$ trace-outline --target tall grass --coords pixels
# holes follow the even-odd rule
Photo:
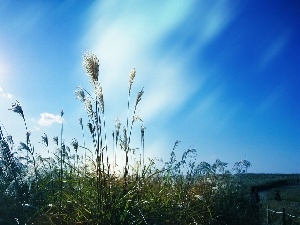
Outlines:
[[[26,143],[21,143],[20,155],[14,153],[14,146],[11,137],[0,130],[1,158],[0,191],[2,205],[7,205],[7,210],[0,207],[0,224],[16,224],[16,219],[22,224],[197,224],[246,224],[257,215],[248,200],[248,190],[243,188],[229,171],[225,171],[227,164],[218,160],[212,165],[205,162],[198,163],[195,149],[189,148],[177,159],[176,151],[180,142],[176,141],[170,155],[170,160],[159,167],[157,161],[152,159],[145,161],[145,127],[142,120],[137,114],[137,109],[144,93],[143,87],[137,94],[133,106],[131,98],[132,87],[136,73],[135,68],[130,72],[128,89],[127,116],[123,125],[118,117],[115,122],[115,128],[112,134],[112,147],[108,146],[108,136],[106,132],[105,107],[101,83],[99,79],[99,61],[94,53],[86,52],[83,56],[83,65],[91,84],[91,91],[79,86],[75,92],[76,98],[82,102],[88,117],[87,128],[91,136],[91,144],[86,143],[85,130],[82,119],[78,120],[82,134],[82,142],[75,138],[70,143],[71,149],[67,142],[63,140],[64,131],[63,116],[65,112],[61,111],[61,118],[60,143],[57,135],[50,144],[46,133],[41,138],[49,154],[45,157],[37,154],[31,144],[29,135],[26,136]],[[132,146],[133,132],[135,124],[140,122],[140,153]],[[24,120],[26,133],[28,133],[27,125],[21,105],[17,102],[12,106],[12,111],[17,112]],[[120,151],[124,151],[125,157],[122,168],[117,164]],[[130,157],[139,153],[137,162],[131,161]],[[240,172],[245,165],[241,163],[236,165]],[[17,214],[13,215],[9,212],[13,208]],[[24,148],[29,155],[22,156]],[[251,224],[260,224],[256,221]],[[51,147],[54,151],[50,152]]]

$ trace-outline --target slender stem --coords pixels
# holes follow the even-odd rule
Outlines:
[[[62,197],[63,181],[63,156],[64,152],[63,135],[63,119],[62,121],[63,114],[63,110],[61,113],[62,126],[61,127],[61,141],[60,158],[60,193],[59,208],[61,214],[62,212]]]

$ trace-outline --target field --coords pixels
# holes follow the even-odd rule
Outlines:
[[[291,221],[292,217],[287,216],[287,223],[285,224],[300,224],[300,184],[288,184],[290,185],[279,187],[273,188],[265,192],[264,198],[262,201],[263,206],[263,210],[264,210],[268,207],[273,210],[278,212],[282,212],[284,207],[286,213],[298,217],[298,219],[295,218]],[[279,216],[273,213],[270,213],[270,220],[273,221],[278,221],[276,222],[282,221],[282,215],[280,214]],[[275,196],[277,191],[279,191],[281,197],[281,201],[275,200]]]
[[[143,89],[137,93],[133,108],[133,115],[128,115],[122,130],[120,121],[116,120],[115,129],[112,136],[113,140],[113,146],[108,146],[105,122],[104,102],[102,88],[98,79],[98,58],[93,54],[88,52],[84,55],[83,65],[90,79],[93,92],[89,92],[80,87],[75,91],[76,97],[82,102],[89,119],[87,130],[91,136],[90,143],[91,149],[87,148],[84,141],[73,139],[68,146],[63,139],[63,122],[60,135],[55,137],[51,143],[46,133],[41,137],[41,141],[48,150],[48,156],[42,156],[36,153],[27,128],[27,124],[21,104],[17,101],[12,104],[11,111],[20,115],[24,122],[27,140],[16,146],[11,137],[0,123],[0,225],[25,224],[157,224],[172,224],[249,225],[265,224],[266,218],[266,207],[277,211],[285,207],[287,213],[299,216],[299,175],[246,174],[246,172],[251,163],[246,160],[238,161],[231,170],[227,170],[227,164],[219,160],[212,164],[197,161],[195,149],[189,148],[180,157],[174,153],[179,144],[177,140],[170,152],[170,159],[166,162],[159,162],[153,159],[145,160],[144,155],[144,133],[145,129],[142,124],[138,138],[141,142],[140,153],[131,147],[133,126],[142,121],[136,114],[137,107],[144,93]],[[253,186],[264,198],[261,202],[261,208],[250,200],[250,190]],[[135,75],[135,68],[129,75],[128,104],[128,113],[131,106],[130,102],[131,88]],[[273,200],[274,188],[280,191],[282,198],[281,202]],[[118,167],[116,158],[121,153],[125,154],[123,165]],[[78,120],[83,135],[82,139],[85,140],[85,131],[82,120]],[[61,116],[62,122],[64,113],[62,110]],[[138,159],[133,162],[132,158]]]
[[[244,174],[240,180],[249,187],[254,186],[259,190],[260,201],[261,205],[261,214],[262,220],[265,224],[267,221],[267,209],[268,207],[271,211],[282,212],[284,207],[285,213],[298,217],[300,217],[300,174]],[[282,214],[270,212],[269,217],[270,224],[282,224]],[[300,218],[297,219],[287,216],[286,219],[286,224],[300,224]],[[277,191],[279,193],[281,200],[276,200],[276,195]]]

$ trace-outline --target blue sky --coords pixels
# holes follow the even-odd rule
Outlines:
[[[79,85],[89,89],[90,85],[81,64],[83,51],[92,50],[100,60],[100,79],[104,94],[108,137],[114,128],[114,120],[118,116],[125,125],[127,113],[127,98],[128,78],[132,67],[136,67],[137,73],[132,93],[135,94],[144,86],[145,93],[137,111],[146,126],[145,141],[145,149],[147,157],[157,157],[167,160],[176,140],[182,141],[176,150],[178,157],[191,146],[197,150],[197,162],[205,161],[212,163],[218,159],[229,163],[229,170],[235,162],[246,158],[252,165],[248,172],[277,173],[300,173],[299,161],[300,153],[300,81],[299,75],[300,63],[298,55],[300,51],[300,2],[295,0],[283,1],[163,1],[51,1],[47,2],[35,0],[28,2],[2,0],[0,4],[0,119],[9,134],[13,135],[15,142],[24,141],[25,133],[21,117],[7,110],[16,99],[22,104],[29,128],[37,150],[41,153],[45,151],[39,141],[44,132],[50,137],[60,135],[60,110],[64,109],[64,137],[67,143],[75,137],[82,142],[78,120],[81,116],[87,124],[84,107],[74,96],[74,90]],[[133,144],[139,147],[139,128],[141,124],[136,124],[136,140]]]

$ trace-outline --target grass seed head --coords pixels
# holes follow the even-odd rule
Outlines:
[[[142,88],[142,90],[140,92],[138,92],[136,100],[136,105],[138,105],[138,104],[141,100],[142,95],[144,94],[144,90],[143,90],[145,88]]]
[[[82,102],[86,101],[85,100],[85,93],[82,87],[78,86],[76,90],[75,91],[75,98],[76,98]]]
[[[48,138],[45,132],[44,135],[45,136],[41,136],[43,144],[44,143],[48,148]]]
[[[90,78],[92,83],[93,83],[96,81],[98,81],[99,71],[99,61],[97,57],[94,53],[88,51],[86,52],[85,52],[83,56],[83,60],[82,64],[86,71],[86,72]]]
[[[92,104],[90,98],[87,97],[84,102],[84,105],[88,115],[91,117],[92,117],[94,112],[93,113]]]
[[[13,139],[11,135],[8,135],[6,138],[7,142],[11,144],[15,144],[14,143]]]
[[[119,115],[115,120],[115,130],[118,131],[120,130],[121,123],[119,117]]]
[[[141,126],[141,131],[144,132],[146,128],[143,123]]]
[[[27,145],[29,143],[30,135],[31,135],[31,131],[26,131],[26,139]]]
[[[17,113],[21,115],[24,120],[24,115],[22,107],[20,103],[16,100],[16,102],[14,103],[12,103],[12,105],[11,109],[8,110],[12,110],[12,111]]]
[[[144,139],[145,131],[146,128],[143,123],[141,126],[141,139],[143,140]]]
[[[76,138],[74,138],[71,143],[76,152],[77,152],[79,146],[78,142]]]
[[[94,90],[95,94],[99,100],[102,113],[104,113],[104,99],[102,89],[102,87],[98,81],[96,82],[94,82]]]
[[[93,134],[95,130],[95,127],[91,124],[93,123],[88,122],[87,126],[88,126],[90,133]]]
[[[130,74],[129,83],[129,92],[131,89],[132,85],[134,81],[134,79],[136,75],[136,70],[137,69],[133,68]]]
[[[53,140],[57,146],[58,144],[58,136],[54,136],[56,137],[53,137]]]

